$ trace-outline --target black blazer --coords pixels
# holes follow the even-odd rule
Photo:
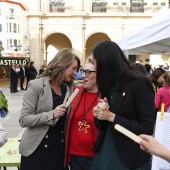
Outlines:
[[[153,92],[149,89],[145,82],[141,80],[134,80],[125,84],[124,88],[120,90],[114,104],[114,108],[113,112],[116,114],[112,130],[113,137],[119,158],[126,167],[131,168],[137,168],[143,165],[149,161],[151,157],[151,155],[141,150],[138,144],[113,128],[115,124],[119,124],[126,128],[137,135],[144,134],[152,135],[155,123],[154,95]],[[96,152],[102,141],[105,134],[107,123],[107,121],[101,121],[95,118],[95,125],[98,127],[103,129],[97,140],[95,147]]]
[[[10,79],[11,83],[16,83],[18,80],[18,75],[12,67],[10,69]]]
[[[28,78],[30,78],[30,66],[27,66],[25,69],[25,76]]]
[[[23,67],[20,67],[20,77],[24,77],[24,72]]]

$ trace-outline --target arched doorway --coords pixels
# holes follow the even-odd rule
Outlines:
[[[46,56],[45,57],[48,64],[49,62],[50,61],[51,61],[58,51],[64,48],[67,48],[72,49],[72,45],[70,39],[65,35],[61,33],[53,33],[51,34],[46,38],[44,43],[45,45]]]
[[[89,37],[88,38],[86,42],[86,46],[85,44],[86,49],[85,56],[85,60],[88,59],[86,58],[92,54],[92,50],[95,45],[100,42],[108,40],[112,40],[108,37],[108,35],[104,33],[96,33],[94,34]]]

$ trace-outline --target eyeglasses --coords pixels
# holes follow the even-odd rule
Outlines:
[[[81,74],[85,73],[85,76],[88,77],[89,77],[91,73],[96,73],[96,71],[87,70],[83,70],[82,68],[81,73]]]

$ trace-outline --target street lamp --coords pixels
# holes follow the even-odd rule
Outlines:
[[[16,58],[17,56],[17,51],[19,51],[22,46],[23,45],[18,45],[14,44],[14,45],[9,46],[14,49],[13,50],[16,52],[15,55]]]
[[[29,62],[30,54],[30,49],[28,48],[24,50],[26,58],[26,61]]]

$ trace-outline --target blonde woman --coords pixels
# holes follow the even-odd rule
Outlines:
[[[78,57],[68,49],[64,49],[59,51],[49,64],[47,66],[46,70],[36,79],[29,81],[28,88],[24,96],[23,101],[19,122],[22,127],[26,127],[26,129],[21,140],[20,146],[19,150],[22,156],[21,159],[21,165],[20,170],[48,170],[46,169],[55,170],[64,170],[69,167],[64,168],[64,158],[65,138],[64,131],[66,116],[70,109],[70,106],[67,110],[63,103],[67,90],[71,96],[74,84],[73,81],[78,70],[80,66],[80,61]]]
[[[79,89],[79,92],[74,99],[71,105],[71,110],[68,117],[67,121],[66,134],[66,153],[65,164],[66,166],[69,161],[70,169],[71,170],[90,170],[92,163],[94,154],[93,147],[93,146],[96,141],[96,130],[94,126],[94,120],[93,109],[97,104],[99,96],[98,89],[96,83],[96,71],[92,62],[92,59],[89,57],[81,71],[83,81],[81,86],[75,87]]]

